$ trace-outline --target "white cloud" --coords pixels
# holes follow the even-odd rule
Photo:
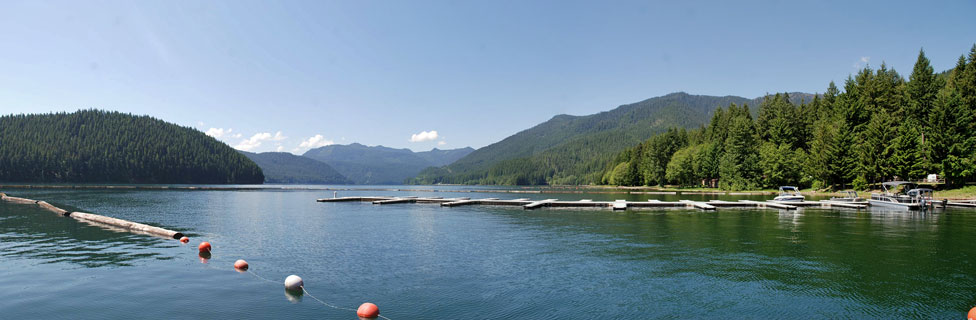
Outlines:
[[[278,145],[276,149],[277,152],[282,152],[286,149],[281,145]]]
[[[432,141],[437,139],[438,135],[437,131],[433,130],[429,131],[424,131],[417,134],[415,134],[411,135],[410,142],[417,142]]]
[[[445,141],[441,140],[442,141],[438,141],[437,145],[439,146],[443,146],[447,144]]]
[[[857,69],[859,69],[865,66],[867,66],[870,60],[870,57],[868,56],[861,56],[859,60],[854,63],[853,67]]]
[[[248,151],[252,150],[258,147],[265,141],[280,141],[286,138],[279,130],[274,136],[267,132],[263,133],[258,133],[254,135],[250,138],[242,141],[236,146],[234,148],[239,150]]]
[[[231,128],[226,129],[220,128],[209,128],[205,133],[206,135],[219,139],[223,137],[225,135],[230,135],[230,133],[234,130]]]
[[[204,127],[205,123],[201,121],[198,121],[197,124],[198,127]]]
[[[305,140],[300,143],[299,148],[300,150],[301,148],[308,149],[317,148],[334,144],[334,141],[329,139],[324,138],[321,134],[316,134],[316,135]]]

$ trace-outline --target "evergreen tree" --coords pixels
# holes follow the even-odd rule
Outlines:
[[[896,127],[894,126],[895,120],[886,109],[880,108],[871,118],[862,135],[862,142],[859,148],[859,176],[864,181],[871,183],[880,182],[893,176],[893,158],[895,151],[893,143],[897,133]]]
[[[746,112],[746,116],[736,116],[730,120],[728,136],[725,143],[725,151],[721,159],[719,171],[721,177],[719,183],[723,189],[734,190],[754,189],[759,186],[758,153],[753,123]],[[736,109],[730,107],[731,111]],[[747,107],[743,110],[748,111]]]

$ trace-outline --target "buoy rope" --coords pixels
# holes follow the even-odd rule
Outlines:
[[[300,287],[303,293],[319,303],[325,306],[339,310],[358,312],[358,310],[356,309],[349,308],[333,305],[322,300],[311,294],[304,286]],[[260,280],[270,283],[274,284],[278,284],[279,282],[271,280],[267,278],[263,277],[250,268],[249,268],[243,271],[251,275]],[[208,263],[206,263],[206,268],[210,269],[219,270],[223,271],[224,269]],[[387,320],[393,320],[383,315],[377,315],[377,317]]]
[[[357,310],[350,308],[342,307],[330,304],[316,297],[309,292],[307,290],[304,286],[301,286],[303,293],[321,304],[331,308],[348,311],[357,312]],[[261,280],[271,283],[278,284],[278,282],[271,280],[261,276],[250,269],[246,271],[246,272]],[[378,317],[383,319],[390,320],[391,319],[382,315],[378,315]]]
[[[249,269],[245,272],[248,273],[252,275],[261,280],[271,283],[278,284],[278,282],[265,278],[261,276]]]
[[[307,295],[313,299],[326,306],[336,309],[342,310],[346,310],[355,312],[358,310],[354,309],[348,308],[332,305],[323,301],[323,300],[319,299],[307,291],[304,286],[301,286],[302,291]]]

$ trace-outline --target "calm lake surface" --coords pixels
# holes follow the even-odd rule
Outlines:
[[[903,212],[808,209],[795,211],[724,209],[714,212],[675,209],[631,211],[542,209],[528,212],[519,208],[472,206],[449,208],[424,204],[373,205],[366,203],[316,203],[315,198],[332,197],[332,191],[297,190],[191,191],[7,189],[6,194],[51,202],[66,209],[89,212],[150,224],[187,233],[190,243],[103,229],[30,206],[0,203],[0,319],[152,318],[355,319],[355,312],[324,306],[308,295],[287,296],[281,283],[290,274],[301,275],[310,294],[330,304],[351,309],[366,301],[378,304],[383,315],[393,319],[559,319],[576,318],[651,319],[724,318],[882,318],[961,319],[976,302],[976,210],[954,209],[927,214]],[[601,194],[529,194],[373,191],[339,191],[339,196],[372,195],[522,198],[676,200],[676,196]],[[200,241],[210,241],[214,246],[212,258],[203,264],[195,247]],[[236,259],[247,259],[252,272],[238,274],[232,266]],[[743,199],[729,196],[682,196],[691,199]]]

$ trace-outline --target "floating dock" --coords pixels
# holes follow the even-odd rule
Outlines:
[[[866,203],[845,202],[824,200],[820,201],[787,202],[742,200],[736,201],[711,200],[706,202],[689,200],[669,201],[652,200],[640,201],[617,200],[613,201],[595,201],[588,199],[573,201],[562,201],[555,199],[532,200],[525,198],[512,199],[484,198],[480,199],[462,198],[443,198],[367,196],[368,197],[346,197],[317,199],[318,202],[369,202],[376,205],[381,205],[411,203],[435,203],[445,207],[453,207],[471,205],[509,206],[520,206],[524,209],[529,210],[544,208],[596,208],[600,209],[621,210],[655,208],[684,208],[711,211],[720,208],[756,208],[786,210],[795,210],[800,207],[864,209],[868,207]]]

